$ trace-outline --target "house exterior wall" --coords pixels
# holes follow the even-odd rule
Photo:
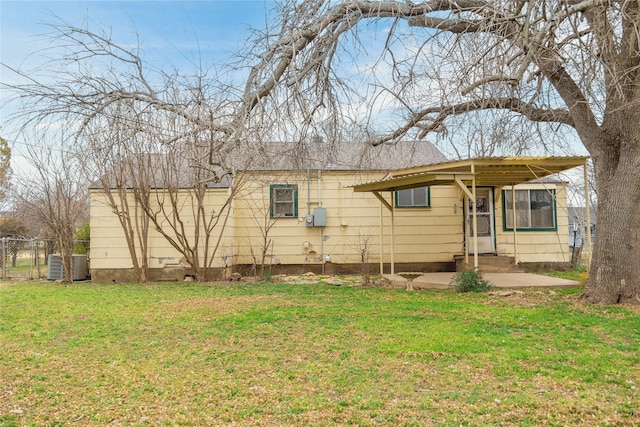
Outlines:
[[[218,270],[217,278],[223,278],[233,267],[248,275],[247,268],[261,265],[263,248],[267,245],[265,265],[294,266],[299,272],[348,266],[357,272],[362,265],[362,253],[367,254],[367,262],[373,266],[391,262],[391,212],[371,193],[355,193],[351,186],[382,179],[386,172],[317,171],[299,172],[244,172],[238,174],[239,189],[232,202],[229,216],[223,231],[222,218],[213,235],[210,247],[214,246],[221,229],[223,234],[212,265]],[[398,271],[430,271],[452,268],[454,256],[464,254],[464,215],[462,191],[454,185],[430,187],[430,208],[395,208],[394,262],[405,266]],[[132,265],[123,231],[100,189],[91,190],[91,267],[93,280],[102,282],[131,273]],[[563,184],[526,184],[515,188],[552,188],[556,195],[556,226],[554,231],[517,231],[519,261],[526,263],[569,262],[569,253],[566,189]],[[152,279],[181,279],[190,271],[180,264],[182,255],[151,225],[149,233],[149,264]],[[283,184],[297,185],[297,217],[272,218],[270,211],[270,186]],[[500,255],[514,255],[513,232],[504,228],[502,189],[494,188],[496,252]],[[207,212],[219,210],[230,194],[228,189],[209,189],[205,203]],[[305,221],[306,215],[319,207],[326,209],[326,227],[308,227]],[[187,233],[193,235],[193,216],[186,190],[180,204]],[[393,204],[390,193],[382,193],[389,203]],[[383,226],[382,238],[380,234],[381,213]],[[130,207],[135,204],[130,197]]]
[[[99,278],[101,282],[110,277],[117,281],[134,281],[133,266],[124,231],[117,217],[109,206],[107,197],[102,190],[92,189],[90,208],[91,240],[91,262],[92,278]],[[151,272],[150,277],[157,279],[169,278],[183,279],[184,275],[175,272],[186,270],[182,254],[163,236],[155,228],[150,222],[148,236],[148,264]],[[222,235],[212,265],[215,270],[226,266],[233,254],[233,212],[231,211],[225,226],[223,226],[226,209],[211,234],[209,246],[210,252],[218,243],[218,236]],[[195,218],[192,206],[192,197],[187,190],[179,192],[177,204],[185,234],[190,242],[194,242],[195,232]],[[229,189],[209,189],[204,200],[205,213],[220,212],[224,203],[229,196]],[[160,212],[159,201],[162,197],[158,193],[151,196],[150,203],[155,212]],[[204,231],[200,231],[200,263],[204,262]],[[129,194],[127,201],[133,217],[136,204],[132,194]],[[172,215],[162,221],[168,225],[163,228],[170,236],[175,237],[168,224]],[[121,200],[115,196],[115,202],[122,206]],[[143,213],[138,209],[138,218],[142,218]]]
[[[355,174],[351,172],[323,172],[311,171],[308,178],[306,173],[293,174],[287,173],[252,174],[251,184],[235,202],[236,230],[235,234],[236,264],[252,264],[254,260],[251,254],[258,255],[264,245],[263,232],[270,225],[267,235],[270,243],[267,260],[275,263],[299,265],[321,263],[329,256],[332,264],[361,264],[361,250],[368,251],[368,261],[373,264],[380,262],[380,202],[372,193],[353,193],[352,185],[384,177],[383,173]],[[461,253],[463,249],[463,218],[460,203],[460,191],[453,187],[433,187],[431,191],[431,208],[408,208],[395,210],[395,261],[407,263],[451,262],[454,253]],[[269,189],[272,184],[298,184],[298,214],[296,218],[285,218],[273,219],[269,217]],[[383,219],[383,261],[389,263],[391,254],[391,214],[385,207],[382,211]],[[305,222],[305,216],[321,205],[326,211],[326,227],[308,227]],[[391,196],[387,192],[386,197],[391,204]]]
[[[124,232],[116,216],[107,202],[107,198],[101,190],[93,189],[90,192],[90,220],[91,242],[91,270],[98,270],[114,268],[129,269],[133,267],[129,251],[126,242]],[[134,200],[132,195],[129,195],[127,202],[129,206],[134,206]],[[122,205],[122,202],[115,195],[117,204]]]

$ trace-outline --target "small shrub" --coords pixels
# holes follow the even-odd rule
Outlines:
[[[467,270],[456,273],[451,284],[459,292],[485,292],[494,287],[490,282],[484,279],[481,272],[472,270]]]
[[[90,222],[86,221],[75,231],[74,236],[74,240],[76,240],[73,250],[73,254],[87,254],[89,246],[90,238]]]
[[[585,271],[586,272],[581,272],[579,275],[579,280],[582,286],[584,286],[586,283],[588,279],[589,275],[589,273]]]

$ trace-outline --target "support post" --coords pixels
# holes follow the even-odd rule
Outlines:
[[[465,193],[463,197],[463,207],[465,226],[465,265],[467,269],[469,265],[469,257],[470,249],[469,251],[470,239],[470,231],[469,233],[470,220],[469,222],[470,216],[469,208],[470,198]]]
[[[590,266],[592,255],[591,227],[590,208],[589,186],[588,183],[588,160],[585,160],[584,167],[584,174],[585,196],[586,222],[586,233],[588,253],[586,257],[586,263],[587,271],[590,271]]]
[[[391,219],[391,239],[390,243],[391,247],[390,272],[391,276],[395,274],[395,247],[394,249],[395,243],[395,210],[393,202],[393,192],[392,194]]]
[[[519,262],[518,257],[517,230],[517,226],[516,219],[517,221],[516,208],[516,200],[515,185],[516,184],[512,183],[512,189],[511,187],[512,195],[512,225],[513,229],[514,249],[514,262],[517,266]]]
[[[469,212],[471,199],[474,199],[473,207],[474,211],[473,215],[475,218],[475,186],[473,186],[474,190],[474,193],[470,192],[467,186],[460,177],[454,177],[454,182],[457,183],[463,194],[463,210],[464,232],[465,233],[464,240],[464,244],[465,268],[468,268],[469,264],[470,242],[470,235],[469,228],[472,224],[471,219],[471,213]],[[475,177],[472,177],[472,183],[475,184]],[[472,174],[474,170],[472,164]],[[476,228],[474,224],[474,229]]]
[[[383,205],[381,202],[380,206],[379,215],[379,227],[380,231],[379,246],[379,255],[380,273],[381,277],[384,273],[383,249],[383,235],[384,231],[383,224]]]
[[[474,270],[478,272],[478,258],[477,223],[476,200],[477,202],[475,175],[472,180],[472,193],[473,197],[472,204],[473,229],[473,237],[474,259]],[[475,173],[474,167],[472,164],[472,173]]]
[[[391,213],[391,260],[390,258],[391,269],[390,274],[394,274],[394,247],[393,249],[394,241],[394,211],[393,204],[389,204],[385,198],[377,191],[373,191],[374,196],[381,202],[380,223],[381,232],[380,233],[380,245],[381,257],[380,264],[381,274],[383,274],[382,246],[383,227],[382,206],[386,207]],[[393,200],[393,192],[392,195]]]

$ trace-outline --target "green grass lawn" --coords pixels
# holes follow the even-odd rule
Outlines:
[[[0,425],[64,426],[69,425],[404,425],[640,425],[640,321],[638,308],[586,306],[577,301],[577,290],[531,291],[505,298],[486,294],[459,294],[452,291],[408,291],[384,288],[278,284],[205,285],[193,284],[95,285],[84,283],[67,286],[53,283],[0,284]]]
[[[550,276],[564,279],[577,281],[580,282],[580,286],[584,287],[588,277],[588,272],[586,266],[580,266],[576,269],[563,271],[553,271],[547,274]]]

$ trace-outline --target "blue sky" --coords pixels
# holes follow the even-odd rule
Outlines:
[[[95,1],[13,1],[1,0],[0,5],[0,58],[3,63],[18,65],[28,59],[30,54],[49,43],[42,35],[50,32],[47,23],[55,23],[59,17],[75,26],[85,26],[88,21],[89,28],[95,31],[101,28],[108,28],[115,40],[121,43],[134,42],[138,35],[146,52],[163,52],[165,56],[178,57],[178,51],[186,55],[201,51],[204,57],[210,55],[212,60],[219,60],[241,45],[248,35],[248,27],[264,28],[268,12],[274,4],[270,1]]]
[[[224,63],[237,51],[245,48],[244,42],[250,35],[250,28],[264,29],[268,23],[271,10],[275,5],[273,0],[248,0],[226,1],[215,0],[173,1],[155,0],[149,1],[31,1],[0,0],[0,62],[11,67],[29,70],[46,62],[46,55],[55,45],[51,38],[43,36],[51,30],[46,24],[57,23],[59,17],[74,26],[89,27],[93,32],[110,31],[113,41],[125,45],[142,45],[144,59],[157,67],[167,70],[176,67],[183,73],[189,74],[189,67],[201,65],[205,70]],[[353,53],[343,65],[350,76],[362,75],[364,80],[368,80],[370,63],[366,53]],[[367,34],[360,38],[372,46],[375,53],[384,42],[388,23],[383,22],[367,29]],[[8,94],[0,86],[0,135],[11,142],[17,138],[7,124],[6,117],[9,113],[5,105]],[[0,82],[13,83],[16,76],[0,65]],[[419,46],[421,42],[404,39],[400,47]],[[378,75],[384,77],[389,74],[383,64],[376,64]],[[384,105],[385,97],[376,97],[375,102],[380,103],[380,111],[393,106]],[[14,159],[20,155],[20,146],[14,146]],[[363,111],[369,108],[371,100],[365,100]]]
[[[74,27],[88,28],[95,33],[107,32],[116,44],[127,47],[140,45],[143,58],[147,65],[167,71],[177,68],[182,75],[190,75],[194,66],[207,70],[220,66],[235,58],[234,53],[243,52],[252,29],[264,30],[271,21],[275,0],[245,0],[227,1],[215,0],[173,1],[163,0],[141,1],[32,1],[0,0],[0,81],[6,84],[17,83],[17,75],[6,68],[7,66],[25,71],[32,70],[44,64],[46,69],[50,55],[60,43],[51,37],[51,25],[60,24],[60,19]],[[12,143],[14,161],[21,156],[22,135],[12,130],[11,125],[6,119],[11,113],[5,102],[9,94],[0,87],[0,135]],[[368,62],[366,50],[350,53],[350,60],[343,65],[349,75],[358,76],[374,64]],[[386,39],[387,22],[379,26],[375,25],[368,29],[364,41],[379,50]],[[244,85],[243,72],[234,72],[231,77],[238,88]],[[376,69],[383,70],[382,66],[378,64]]]
[[[206,69],[223,63],[242,47],[252,28],[264,29],[267,25],[269,12],[274,5],[273,0],[210,1],[25,1],[0,0],[0,62],[9,67],[30,70],[47,62],[47,57],[56,42],[46,35],[51,33],[51,29],[47,24],[59,23],[61,19],[74,26],[87,27],[98,34],[105,30],[111,34],[114,41],[122,45],[142,45],[144,59],[157,67],[165,69],[176,67],[188,73],[188,68],[200,65]],[[20,137],[13,134],[6,118],[11,113],[6,106],[6,100],[9,95],[4,89],[0,89],[0,134],[12,143]],[[0,66],[0,80],[4,83],[15,83],[16,76],[4,66]],[[14,160],[19,162],[21,148],[19,143],[12,144]]]

